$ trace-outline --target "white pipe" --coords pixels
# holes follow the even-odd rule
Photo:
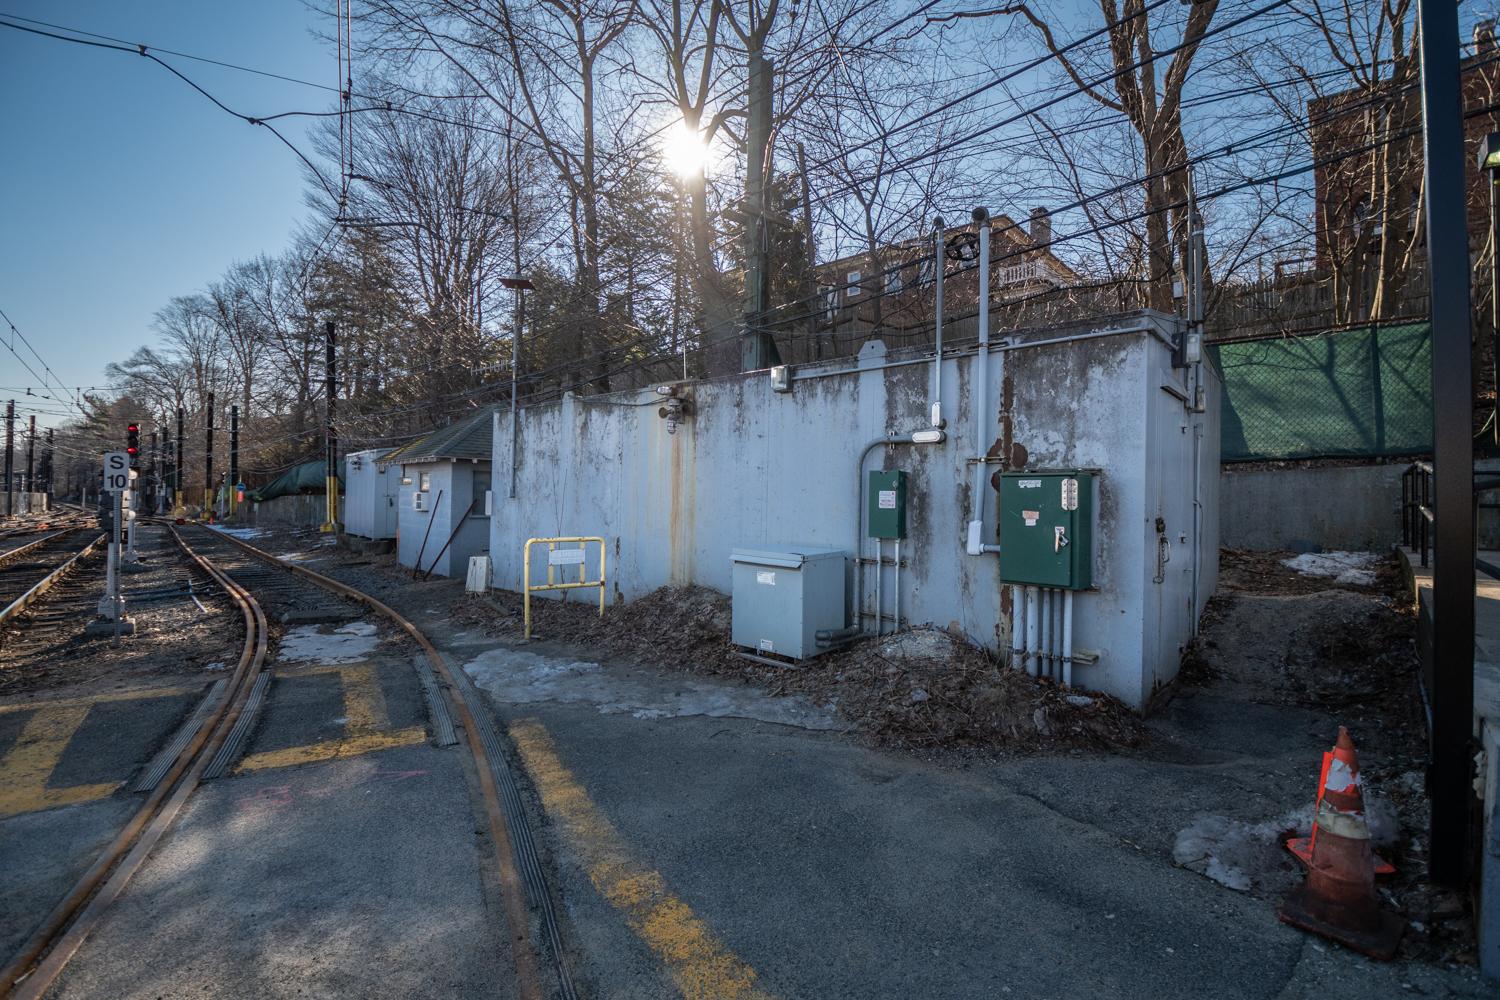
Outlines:
[[[1012,584],[1011,591],[1012,618],[1011,625],[1012,629],[1011,644],[1012,655],[1011,664],[1013,669],[1024,667],[1025,630],[1024,607],[1024,592],[1022,586]]]
[[[935,341],[934,380],[930,419],[932,427],[943,427],[941,412],[943,347],[942,342],[944,315],[945,223],[941,216],[934,218]]]
[[[1041,665],[1039,671],[1039,676],[1048,677],[1052,675],[1053,658],[1052,609],[1053,598],[1051,588],[1042,588],[1040,593],[1041,599]]]
[[[1028,586],[1026,590],[1026,635],[1027,641],[1025,661],[1028,673],[1035,677],[1038,672],[1037,653],[1039,644],[1038,639],[1038,601],[1037,588]]]
[[[1050,676],[1056,681],[1060,682],[1062,674],[1061,663],[1061,617],[1062,597],[1064,590],[1054,590],[1052,595],[1051,608],[1051,623],[1052,639],[1051,643],[1052,657],[1052,668]]]
[[[978,556],[988,552],[999,552],[999,545],[985,543],[983,539],[983,507],[986,488],[987,450],[986,445],[989,403],[988,389],[990,257],[991,228],[987,209],[980,207],[973,210],[973,220],[979,227],[979,276],[978,349],[971,367],[970,377],[975,457],[971,504],[971,518],[967,526],[966,551],[970,556]]]
[[[1201,498],[1201,456],[1202,420],[1197,420],[1194,425],[1193,438],[1193,538],[1191,585],[1192,589],[1190,604],[1191,610],[1190,636],[1196,637],[1199,632],[1199,587],[1201,556],[1202,503]]]
[[[876,537],[876,553],[875,566],[876,574],[875,603],[876,633],[877,637],[883,634],[883,607],[881,583],[883,574],[883,538]]]
[[[898,537],[894,542],[895,554],[895,563],[893,588],[894,592],[894,618],[893,631],[899,631],[901,626],[900,597],[901,599],[900,582],[901,560],[901,541]]]
[[[1063,677],[1063,685],[1071,688],[1072,682],[1071,672],[1073,649],[1073,638],[1072,634],[1073,620],[1073,593],[1070,589],[1064,593],[1063,614],[1062,659]]]

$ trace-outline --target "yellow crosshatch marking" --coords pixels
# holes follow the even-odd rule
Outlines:
[[[48,788],[47,783],[70,741],[82,724],[91,707],[87,702],[40,707],[26,722],[15,743],[0,761],[0,817],[8,816],[107,797],[118,787],[118,783],[89,784],[62,788]]]
[[[770,995],[756,985],[756,972],[725,946],[679,897],[675,896],[661,875],[630,855],[618,832],[559,759],[549,735],[538,721],[527,719],[511,727],[511,734],[538,789],[547,812],[559,819],[572,845],[582,857],[594,885],[607,900],[624,914],[627,923],[661,960],[686,1000],[769,1000]]]
[[[356,756],[380,750],[419,744],[426,740],[426,730],[422,727],[411,727],[406,729],[354,735],[345,738],[263,752],[246,756],[235,769],[236,773],[278,768]]]
[[[422,726],[391,730],[385,694],[379,683],[376,666],[370,663],[352,664],[322,664],[277,670],[280,677],[335,673],[339,674],[343,692],[345,723],[345,735],[341,738],[247,755],[236,768],[236,773],[285,767],[359,755],[380,750],[423,743],[427,733]]]
[[[0,713],[6,713],[39,709],[50,709],[68,706],[91,706],[98,703],[155,699],[202,691],[205,685],[191,685],[107,692],[75,697],[51,699],[46,698],[0,704]]]

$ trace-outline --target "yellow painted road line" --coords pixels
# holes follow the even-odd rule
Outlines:
[[[390,729],[390,724],[385,695],[379,683],[375,665],[370,664],[357,667],[350,667],[340,670],[346,714],[346,728],[353,734],[373,733]]]
[[[205,685],[200,683],[194,685],[106,692],[82,696],[50,699],[45,698],[0,704],[0,713],[5,713],[38,709],[50,709],[71,706],[85,706],[107,702],[146,700],[202,691]]]
[[[618,832],[560,760],[548,733],[537,720],[524,720],[509,728],[548,814],[559,820],[571,846],[579,853],[596,889],[623,914],[630,927],[657,955],[686,1000],[769,1000],[770,995],[756,985],[756,972],[731,951],[689,907],[674,894],[661,875],[631,855]]]
[[[82,785],[62,788],[48,788],[47,783],[69,743],[82,724],[90,709],[87,703],[40,708],[27,721],[15,743],[0,761],[0,817],[8,816],[107,797],[118,787],[119,782]]]
[[[356,756],[376,751],[418,744],[426,740],[426,729],[420,726],[391,731],[355,734],[346,738],[258,753],[245,757],[235,769],[235,773],[272,769]]]

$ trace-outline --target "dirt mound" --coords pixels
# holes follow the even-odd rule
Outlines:
[[[1114,698],[1069,692],[1004,667],[987,652],[938,628],[917,628],[876,639],[866,639],[798,666],[772,667],[741,659],[730,642],[730,598],[705,587],[661,588],[637,600],[609,608],[601,619],[586,603],[533,602],[533,625],[537,636],[692,673],[734,676],[778,694],[796,694],[835,709],[854,726],[885,743],[916,748],[959,747],[1028,751],[1049,747],[1116,747],[1137,745],[1144,731],[1139,719]],[[506,594],[471,598],[462,614],[466,621],[494,630],[513,631],[521,626],[519,602]]]
[[[1139,719],[1119,702],[1106,696],[1070,692],[1001,665],[993,655],[943,630],[929,627],[909,630],[879,639],[869,639],[795,670],[783,681],[787,688],[830,702],[848,719],[885,742],[912,747],[961,747],[1033,750],[1049,747],[1107,748],[1136,745],[1144,731]]]

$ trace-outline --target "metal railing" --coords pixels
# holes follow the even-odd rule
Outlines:
[[[594,587],[599,588],[599,616],[604,616],[606,588],[606,540],[601,536],[533,537],[525,542],[523,553],[523,584],[524,636],[528,641],[531,637],[531,595],[536,592],[567,590]],[[531,546],[544,543],[548,545],[547,580],[546,584],[532,584],[531,579]],[[585,565],[589,543],[598,544],[598,579],[588,581]],[[578,580],[570,582],[557,582],[558,569],[577,566]],[[557,548],[561,544],[569,548]]]
[[[1435,513],[1432,498],[1433,465],[1429,461],[1417,461],[1408,466],[1402,475],[1402,543],[1405,548],[1418,553],[1421,567],[1428,567]],[[1481,494],[1500,490],[1500,473],[1476,471],[1472,478],[1473,509],[1476,527],[1480,509],[1500,509],[1500,504],[1479,502]]]
[[[1429,563],[1429,554],[1434,513],[1431,500],[1433,469],[1431,462],[1419,461],[1411,464],[1402,474],[1402,543],[1405,548],[1419,553],[1421,566],[1425,568]]]

